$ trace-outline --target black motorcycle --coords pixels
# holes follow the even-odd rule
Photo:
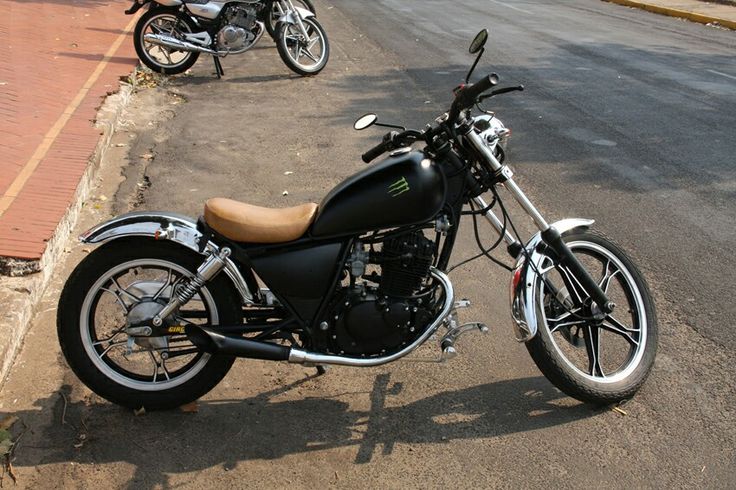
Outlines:
[[[224,73],[219,59],[229,55],[242,54],[255,46],[266,31],[276,43],[279,54],[283,61],[290,69],[303,76],[316,75],[326,66],[329,56],[329,45],[325,31],[315,17],[314,8],[310,0],[134,0],[132,6],[125,13],[131,15],[146,5],[149,9],[137,22],[134,34],[134,45],[140,60],[153,71],[166,74],[180,74],[191,68],[202,53],[212,55],[218,77]]]
[[[499,80],[494,73],[472,84],[457,86],[451,109],[421,131],[379,123],[372,113],[357,120],[355,129],[384,125],[394,129],[362,157],[366,163],[389,151],[389,157],[341,182],[319,205],[312,203],[284,209],[264,208],[222,198],[209,199],[199,221],[172,213],[139,212],[123,215],[90,230],[81,236],[83,243],[104,244],[88,255],[71,274],[62,292],[58,308],[58,333],[65,358],[78,377],[97,394],[122,406],[162,409],[180,406],[207,393],[227,374],[236,356],[311,365],[375,366],[403,358],[444,328],[440,342],[441,360],[455,355],[454,343],[463,332],[488,330],[481,323],[458,324],[456,310],[469,302],[457,301],[447,274],[461,216],[471,216],[480,254],[511,270],[511,308],[516,334],[546,377],[567,394],[587,402],[605,404],[631,397],[643,383],[654,362],[657,334],[654,304],[644,278],[624,251],[600,234],[590,230],[593,220],[567,219],[549,224],[515,183],[511,169],[500,160],[499,145],[492,143],[487,116],[471,117],[471,109],[494,96],[524,87],[494,88]],[[541,231],[525,242],[520,239],[500,193],[505,187]],[[500,235],[490,247],[483,244],[477,218],[485,217]],[[510,268],[490,254],[503,241],[516,264]],[[480,60],[488,34],[484,29],[469,48]],[[414,142],[423,142],[423,149],[411,149]],[[269,287],[260,290],[256,275]]]

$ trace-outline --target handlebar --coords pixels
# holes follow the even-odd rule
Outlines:
[[[361,157],[364,163],[369,163],[376,158],[382,154],[392,149],[391,141],[383,141],[363,154]]]
[[[473,106],[480,95],[498,83],[498,77],[495,73],[486,76],[476,83],[471,85],[464,86],[457,94],[454,100],[449,113],[448,121],[453,124],[460,112]]]
[[[402,147],[407,146],[413,142],[419,140],[424,140],[425,136],[422,132],[410,129],[399,133],[395,131],[391,131],[384,136],[383,141],[363,154],[361,158],[365,163],[369,163],[383,153]]]

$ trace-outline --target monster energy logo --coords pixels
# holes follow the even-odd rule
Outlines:
[[[410,189],[409,185],[404,176],[402,178],[389,186],[388,192],[391,197],[396,197],[404,193],[409,191]]]

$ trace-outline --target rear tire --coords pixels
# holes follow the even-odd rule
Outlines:
[[[154,290],[163,283],[150,280],[144,274],[131,276],[139,279],[130,286],[119,289],[112,284],[126,284],[114,274],[109,281],[104,279],[109,272],[128,267],[135,272],[136,268],[145,272],[146,262],[164,271],[169,263],[179,273],[194,274],[204,258],[200,255],[171,242],[160,242],[145,238],[117,239],[100,247],[87,256],[70,275],[61,294],[57,312],[57,330],[63,355],[74,372],[85,385],[102,397],[121,406],[136,409],[143,407],[147,410],[171,409],[193,401],[207,393],[221,381],[233,364],[234,358],[227,356],[212,356],[200,352],[191,354],[192,361],[177,370],[167,369],[164,359],[162,372],[155,366],[152,381],[123,362],[142,356],[150,355],[155,365],[157,353],[161,362],[163,351],[154,349],[146,352],[145,348],[134,344],[134,354],[122,354],[128,337],[124,332],[115,333],[109,340],[102,339],[98,331],[106,320],[117,331],[121,319],[127,318],[127,311],[119,298],[128,305],[130,311],[142,302],[135,302],[126,290],[142,297],[142,289]],[[241,322],[242,317],[239,297],[225,275],[221,274],[204,286],[198,295],[207,315],[207,321],[224,324]],[[172,344],[167,344],[167,353],[176,352],[172,337]],[[105,302],[113,304],[106,311],[101,305]],[[104,295],[112,291],[123,294]],[[172,355],[169,361],[180,360]],[[156,376],[161,376],[157,385]],[[123,355],[113,360],[113,356]]]
[[[196,62],[200,53],[192,52],[173,51],[167,48],[154,46],[144,41],[145,34],[152,32],[152,26],[159,26],[168,25],[174,27],[174,34],[182,29],[190,33],[194,32],[198,29],[188,17],[176,9],[160,8],[154,8],[145,13],[139,20],[134,30],[134,46],[139,59],[154,72],[170,75],[183,73],[192,67]],[[175,58],[167,59],[173,55]]]
[[[608,296],[617,303],[617,308],[598,325],[573,314],[554,298],[560,295],[547,293],[544,281],[537,280],[538,314],[538,331],[535,337],[525,344],[536,365],[551,382],[566,394],[584,402],[595,404],[611,404],[630,398],[640,389],[652,368],[656,354],[658,333],[655,307],[646,281],[634,263],[622,249],[601,234],[590,231],[574,231],[562,237],[578,259],[606,261],[598,283],[606,286]],[[555,268],[544,274],[554,283]],[[583,263],[596,280],[596,274],[587,263]],[[615,296],[611,286],[618,288],[622,294]],[[605,365],[606,355],[614,360]]]

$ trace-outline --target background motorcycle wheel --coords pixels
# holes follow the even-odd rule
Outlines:
[[[632,397],[644,383],[652,367],[655,358],[658,334],[655,307],[645,280],[633,262],[621,248],[599,233],[574,230],[562,237],[573,252],[617,305],[614,311],[601,322],[586,320],[590,316],[575,315],[573,308],[561,298],[571,294],[563,284],[560,273],[548,258],[540,270],[558,291],[553,293],[541,279],[534,285],[537,289],[539,328],[536,336],[526,344],[529,353],[540,370],[555,386],[576,399],[593,404],[611,404]]]
[[[200,351],[183,334],[166,337],[151,337],[133,342],[123,329],[127,320],[139,314],[150,315],[167,302],[179,279],[192,277],[203,260],[202,256],[171,242],[160,242],[145,238],[117,239],[96,249],[81,262],[69,277],[61,294],[57,314],[57,329],[62,351],[69,365],[82,382],[100,396],[116,404],[135,409],[143,407],[147,410],[171,409],[196,400],[217,385],[231,368],[235,358],[227,356],[211,356]],[[232,324],[242,321],[241,303],[238,295],[223,273],[205,285],[177,314],[177,324],[197,323]]]
[[[278,27],[277,40],[277,49],[282,60],[291,70],[303,76],[313,76],[320,72],[326,65],[329,58],[329,44],[324,29],[313,16],[302,20],[308,35],[308,39],[304,39],[300,30],[296,25],[283,23]]]
[[[171,35],[175,37],[181,37],[180,32],[192,33],[198,29],[189,18],[176,9],[160,8],[154,8],[145,13],[139,20],[134,31],[134,44],[136,52],[139,58],[147,67],[156,72],[171,75],[183,73],[195,64],[199,56],[198,52],[179,51],[152,44],[144,41],[144,35],[150,33],[155,34],[159,33]]]
[[[277,38],[278,24],[278,20],[282,14],[278,0],[271,3],[271,10],[265,23],[267,32],[275,41]],[[302,7],[316,14],[316,10],[310,0],[292,0],[292,4],[297,7]]]

